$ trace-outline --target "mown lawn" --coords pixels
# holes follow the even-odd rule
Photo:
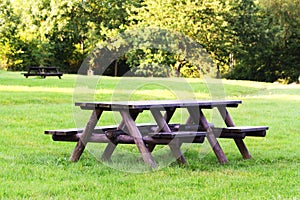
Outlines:
[[[74,108],[74,101],[77,97],[74,93],[78,87],[77,75],[64,75],[60,81],[56,76],[44,79],[36,78],[24,78],[20,73],[0,71],[0,199],[300,199],[299,179],[300,141],[300,85],[285,85],[244,81],[236,81],[222,80],[220,96],[229,99],[241,99],[244,103],[237,109],[231,109],[230,112],[237,125],[268,125],[270,129],[265,138],[250,138],[244,139],[254,159],[248,160],[243,160],[232,140],[219,140],[229,160],[228,164],[220,165],[213,153],[206,148],[207,144],[200,145],[196,144],[184,146],[185,155],[190,165],[185,166],[178,166],[176,162],[157,170],[144,173],[132,173],[136,168],[135,162],[123,168],[122,163],[107,164],[99,162],[91,152],[104,146],[89,145],[78,163],[72,163],[68,161],[70,155],[76,143],[53,142],[50,136],[44,134],[45,130],[77,127],[85,122],[79,119],[73,114],[79,111]],[[207,85],[205,80],[193,79],[186,79],[184,85],[179,79],[131,78],[122,78],[100,77],[93,98],[97,100],[134,99],[173,99],[177,96],[190,97],[184,92],[192,91],[195,98],[208,99],[214,95],[213,87],[218,90],[217,86]],[[116,116],[107,115],[101,125],[115,124]],[[152,120],[146,115],[139,120],[146,123]],[[214,118],[214,112],[208,112],[215,124],[220,122]],[[123,151],[136,151],[129,144]],[[114,158],[117,162],[123,156],[121,152],[118,158],[118,152]],[[177,119],[181,119],[185,114],[178,113]],[[140,84],[146,80],[147,84]],[[186,89],[187,85],[191,88]]]

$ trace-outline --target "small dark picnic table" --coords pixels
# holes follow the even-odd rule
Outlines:
[[[176,159],[178,163],[186,163],[186,160],[180,148],[183,142],[196,143],[202,143],[206,137],[220,164],[228,161],[217,139],[218,138],[229,138],[233,139],[244,159],[249,159],[251,156],[243,140],[247,136],[258,136],[265,137],[268,127],[264,126],[254,126],[236,127],[228,111],[227,107],[235,108],[243,102],[239,100],[187,100],[183,101],[179,100],[160,100],[158,101],[138,101],[116,102],[78,102],[74,104],[84,110],[91,110],[92,113],[84,129],[80,131],[78,130],[59,130],[45,131],[46,134],[52,134],[53,140],[62,141],[77,141],[77,144],[70,158],[70,160],[75,162],[79,160],[88,142],[103,142],[108,143],[106,148],[102,156],[103,159],[109,160],[114,150],[119,143],[135,144],[139,150],[144,161],[148,165],[155,168],[157,165],[151,154],[156,145],[160,144],[169,145],[171,151]],[[119,125],[114,127],[100,129],[106,134],[95,134],[97,131],[96,125],[101,118],[103,112],[111,112],[109,111],[120,112],[122,119]],[[216,128],[209,122],[203,112],[203,109],[212,109],[216,107],[225,123],[227,127]],[[146,110],[150,111],[157,124],[150,127],[140,125],[135,122],[139,114]],[[184,124],[171,124],[170,121],[177,108],[187,109],[189,116]]]
[[[62,75],[63,77],[63,73],[59,71],[59,68],[57,67],[39,67],[31,66],[30,68],[29,66],[27,73],[22,73],[27,79],[30,76],[41,76],[42,78],[46,78],[48,76],[58,76],[60,80]]]

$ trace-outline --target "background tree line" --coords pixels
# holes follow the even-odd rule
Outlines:
[[[300,0],[246,0],[156,0],[50,0],[0,0],[0,68],[11,70],[26,70],[28,66],[59,66],[63,72],[76,73],[85,57],[100,43],[112,37],[129,29],[145,27],[157,27],[182,33],[202,45],[209,53],[222,76],[230,78],[264,81],[273,81],[280,80],[288,82],[295,81],[300,74]],[[130,69],[134,75],[159,76],[176,76],[199,77],[199,69],[183,58],[160,49],[146,48],[129,51],[112,64],[112,68],[108,69],[107,74],[120,75]]]

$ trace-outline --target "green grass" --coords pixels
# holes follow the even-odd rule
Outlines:
[[[89,112],[84,112],[82,122],[74,118],[73,112],[80,112],[74,108],[73,99],[74,88],[78,87],[78,78],[74,75],[66,75],[60,80],[56,77],[51,77],[44,79],[34,77],[26,79],[20,73],[0,71],[0,199],[300,199],[299,179],[300,137],[300,85],[284,85],[246,81],[236,81],[222,80],[222,84],[207,86],[206,81],[195,79],[180,80],[176,79],[163,79],[121,78],[101,77],[98,82],[93,99],[98,100],[124,99],[174,99],[178,96],[190,98],[183,92],[194,91],[195,98],[212,99],[207,88],[215,88],[226,94],[226,99],[241,99],[244,103],[238,107],[230,110],[236,125],[268,125],[270,129],[265,138],[250,138],[244,139],[254,159],[248,160],[243,160],[234,144],[231,140],[219,140],[230,162],[225,165],[220,165],[212,152],[208,151],[207,144],[200,145],[196,144],[184,146],[185,152],[189,165],[185,166],[179,166],[175,163],[151,172],[143,173],[130,173],[130,169],[143,168],[142,161],[133,159],[131,163],[118,163],[117,160],[122,160],[125,152],[136,152],[135,146],[125,145],[118,147],[118,151],[113,156],[114,164],[101,163],[89,152],[101,150],[104,145],[88,145],[89,151],[85,151],[78,163],[72,163],[68,161],[70,155],[76,143],[53,142],[50,136],[44,134],[44,130],[51,129],[71,128],[83,124],[88,116]],[[106,125],[119,121],[119,116],[105,115],[101,124]],[[144,122],[154,121],[146,113],[139,121]],[[207,111],[207,115],[216,123],[220,123],[214,116],[214,112]],[[187,113],[177,113],[176,120],[183,120]],[[117,170],[125,166],[127,171]]]

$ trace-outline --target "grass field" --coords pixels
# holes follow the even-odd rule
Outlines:
[[[194,144],[186,147],[185,156],[190,164],[186,166],[179,166],[175,163],[151,172],[143,173],[131,173],[127,171],[118,170],[116,166],[110,167],[98,161],[90,151],[85,151],[78,163],[72,163],[68,161],[70,155],[76,143],[53,142],[50,136],[44,135],[44,130],[55,129],[72,128],[85,123],[74,119],[74,99],[74,88],[78,87],[75,75],[64,75],[60,81],[56,76],[44,79],[38,78],[24,78],[20,73],[0,71],[0,199],[300,199],[299,173],[300,149],[300,85],[285,85],[244,81],[223,80],[222,84],[227,99],[241,99],[244,103],[238,108],[229,110],[237,125],[266,125],[270,127],[266,138],[246,138],[245,141],[254,159],[248,160],[243,160],[232,140],[219,140],[229,161],[228,165],[219,165],[212,151],[199,153],[202,145]],[[188,97],[185,93],[186,85],[177,79],[159,79],[151,78],[145,80],[150,84],[139,87],[133,92],[127,89],[139,84],[146,79],[139,78],[120,78],[102,77],[97,86],[94,97],[98,100],[122,99],[175,99],[177,94]],[[202,80],[187,78],[186,82],[194,93],[196,98],[210,98],[211,88]],[[104,118],[103,125],[111,124],[114,118],[108,115]],[[146,123],[150,120],[146,114],[140,121]],[[180,93],[170,91],[170,88],[176,88]],[[120,79],[126,82],[120,84]],[[129,146],[121,148],[134,148]],[[164,92],[167,96],[160,95]]]

